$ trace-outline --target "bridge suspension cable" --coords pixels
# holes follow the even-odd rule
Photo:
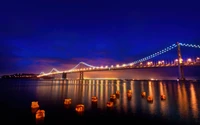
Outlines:
[[[45,74],[44,72],[41,72],[40,75]]]
[[[84,62],[79,62],[87,66],[92,68],[96,66],[90,65]]]
[[[165,53],[175,48],[176,47],[178,46],[176,44],[172,44],[172,45],[163,49],[162,50],[155,53],[151,55],[138,60],[128,64],[128,65],[133,64],[135,64],[143,62],[153,58],[160,55]]]
[[[195,48],[200,48],[200,45],[190,44],[182,43],[178,43],[182,46]]]
[[[59,72],[61,71],[59,71],[55,68],[54,68],[48,73],[52,73],[54,71]]]
[[[96,66],[94,66],[90,65],[84,62],[79,62],[76,66],[69,70],[66,71],[69,71],[74,70],[76,68],[80,65],[83,64],[87,66],[92,68]]]

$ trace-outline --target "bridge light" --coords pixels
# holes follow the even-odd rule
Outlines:
[[[108,66],[105,66],[105,68],[108,68]]]
[[[183,59],[181,59],[180,58],[179,63],[182,63],[183,61]]]
[[[113,65],[110,66],[113,68]]]
[[[131,63],[130,66],[133,66],[133,63]]]
[[[102,69],[103,67],[104,66],[99,67]]]
[[[151,62],[147,62],[147,65],[151,65],[153,63]]]
[[[188,57],[187,62],[191,62],[192,61],[190,57],[189,59]]]
[[[178,59],[175,59],[175,62],[178,62]]]
[[[125,64],[121,65],[124,67],[127,65]]]
[[[119,67],[119,64],[117,64],[116,67]]]
[[[200,60],[200,58],[198,56],[196,59],[196,62],[199,62]]]

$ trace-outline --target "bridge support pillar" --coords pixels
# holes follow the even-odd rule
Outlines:
[[[180,81],[181,80],[185,80],[183,68],[183,60],[182,59],[180,45],[178,41],[177,43],[177,47],[178,51],[177,49],[178,55],[178,64],[179,76]]]
[[[56,78],[56,74],[52,74],[52,79],[55,79]]]
[[[79,80],[84,80],[84,72],[82,71],[81,70]]]
[[[63,72],[62,75],[62,79],[67,79],[67,73]]]

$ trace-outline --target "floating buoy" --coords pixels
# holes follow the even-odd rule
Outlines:
[[[127,97],[130,98],[132,97],[132,93],[127,93]]]
[[[116,92],[117,97],[118,96],[120,95],[120,91],[118,89]]]
[[[43,110],[38,110],[36,113],[36,119],[41,119],[45,117],[45,111]]]
[[[148,102],[153,102],[153,97],[152,96],[148,96],[147,99]]]
[[[109,107],[109,108],[113,107],[113,102],[109,101],[111,102],[107,102],[107,107]]]
[[[142,92],[141,95],[142,97],[146,97],[146,92]]]
[[[70,105],[72,103],[70,98],[66,99],[64,101],[65,106],[66,105]]]
[[[39,108],[39,106],[38,101],[32,101],[31,106],[31,108]]]
[[[83,112],[84,110],[85,109],[83,104],[78,104],[75,109],[77,112]]]
[[[163,93],[161,96],[161,100],[165,100],[166,98],[166,97]]]
[[[131,93],[132,95],[132,90],[128,90],[127,93]]]
[[[92,103],[97,103],[98,99],[96,96],[93,96],[92,99]]]
[[[116,99],[116,95],[114,94],[113,93],[110,97],[111,100],[115,100]]]

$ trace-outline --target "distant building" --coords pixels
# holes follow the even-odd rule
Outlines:
[[[20,74],[6,75],[4,75],[0,78],[5,79],[19,79],[23,78],[30,79],[36,79],[38,74],[22,73]]]

